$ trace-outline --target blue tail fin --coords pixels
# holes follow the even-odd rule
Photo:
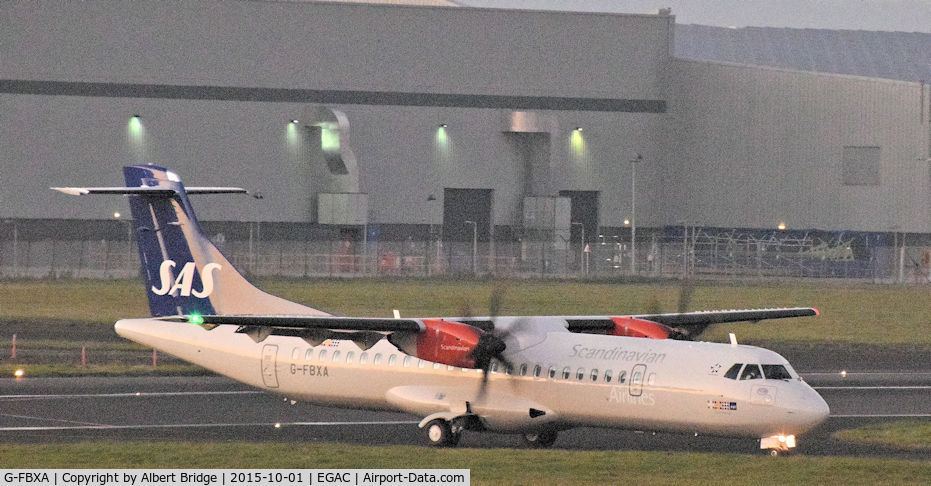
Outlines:
[[[152,315],[159,316],[182,314],[217,314],[210,297],[214,290],[214,264],[207,263],[198,271],[191,246],[191,239],[186,236],[186,232],[198,239],[205,239],[194,215],[183,187],[177,176],[163,168],[151,166],[124,167],[124,176],[127,187],[148,187],[171,190],[170,195],[159,193],[152,195],[128,195],[142,266],[142,272]]]
[[[329,315],[324,312],[265,293],[252,285],[237,271],[204,234],[198,223],[188,198],[188,193],[208,193],[245,192],[236,188],[193,188],[186,190],[177,175],[162,167],[148,165],[124,167],[125,188],[56,188],[69,194],[123,194],[128,195],[150,310],[153,316],[243,314],[296,315]]]

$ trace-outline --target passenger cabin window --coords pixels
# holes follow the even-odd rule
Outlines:
[[[777,379],[788,380],[792,378],[791,375],[785,367],[781,365],[767,365],[762,365],[763,374],[766,379]]]
[[[390,366],[394,366],[396,363],[397,359],[397,355],[393,354],[391,354],[388,360],[388,365]]]
[[[578,368],[576,377],[578,381],[582,381],[584,379],[585,373],[585,369],[580,367],[581,368]]]
[[[335,351],[332,356],[332,359],[334,362],[337,361],[340,355],[340,351]]]
[[[409,356],[405,356],[402,362],[402,366],[406,368],[410,366],[411,360],[411,356],[407,355]]]
[[[762,373],[758,365],[754,364],[748,364],[744,369],[741,375],[741,380],[760,379],[763,377]]]
[[[519,368],[519,375],[522,376],[526,376],[527,372],[527,368],[528,368],[527,364],[521,364]]]
[[[352,363],[354,358],[354,352],[349,352],[347,353],[346,362],[348,363]]]
[[[622,384],[626,382],[626,378],[627,374],[626,371],[621,370],[618,376],[618,382]]]
[[[610,383],[612,378],[612,371],[610,370],[606,370],[605,373],[604,378],[605,382],[606,382]]]
[[[300,353],[300,348],[293,348],[291,356],[291,358],[293,361],[297,361],[299,359]]]
[[[557,369],[555,367],[551,366],[548,370],[548,375],[550,379],[555,379],[557,373]]]
[[[422,360],[424,359],[419,359],[418,364],[418,368],[424,368],[427,362],[428,361]]]
[[[735,364],[725,373],[724,377],[730,379],[736,380],[739,375],[740,370],[743,365],[741,364]]]
[[[562,378],[565,379],[569,379],[571,372],[571,371],[570,367],[566,367],[563,369]]]
[[[542,367],[539,365],[535,365],[534,369],[533,370],[533,376],[536,377],[540,377],[542,371]]]
[[[366,364],[368,361],[368,355],[366,352],[362,352],[360,356],[360,363],[362,364]]]
[[[381,363],[382,359],[382,354],[380,353],[376,353],[373,359],[373,364],[375,364],[376,365]]]
[[[313,357],[314,350],[311,348],[307,350],[305,354],[305,359],[306,361],[310,361],[314,358]]]
[[[326,358],[327,354],[327,350],[323,349],[321,349],[318,355],[318,360],[322,361]]]
[[[591,373],[591,380],[594,381],[592,382],[597,381],[599,374],[599,370],[597,369],[593,369]]]

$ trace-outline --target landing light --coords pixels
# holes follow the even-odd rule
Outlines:
[[[16,371],[15,369],[14,376],[17,378],[22,378],[24,375],[24,370],[22,369],[17,369]]]

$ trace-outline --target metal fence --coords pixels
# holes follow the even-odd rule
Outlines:
[[[637,241],[635,253],[626,237],[601,235],[583,246],[580,242],[533,240],[478,242],[444,242],[433,239],[423,240],[354,242],[346,240],[318,241],[268,240],[224,241],[218,245],[236,267],[250,276],[319,277],[490,275],[522,277],[597,278],[629,277],[676,278],[839,278],[883,282],[928,283],[931,279],[931,245],[901,244],[907,239],[895,237],[870,238],[834,236],[830,238],[798,233],[765,232],[677,227],[648,231]],[[126,239],[84,241],[46,238],[37,240],[0,239],[0,278],[130,278],[138,275],[138,255],[134,242]],[[631,253],[638,259],[632,264]]]

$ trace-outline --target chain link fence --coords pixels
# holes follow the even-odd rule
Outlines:
[[[432,238],[395,241],[360,241],[348,239],[298,241],[287,239],[219,239],[217,244],[230,261],[246,275],[267,277],[345,277],[479,275],[555,278],[718,278],[737,279],[812,278],[855,279],[883,283],[929,283],[931,279],[931,246],[926,235],[761,231],[677,226],[639,231],[634,252],[628,234],[600,235],[588,242],[525,238],[514,241],[452,242]],[[6,232],[0,240],[0,278],[135,278],[140,271],[136,245],[125,233],[120,237],[90,240],[51,237],[25,238]]]

